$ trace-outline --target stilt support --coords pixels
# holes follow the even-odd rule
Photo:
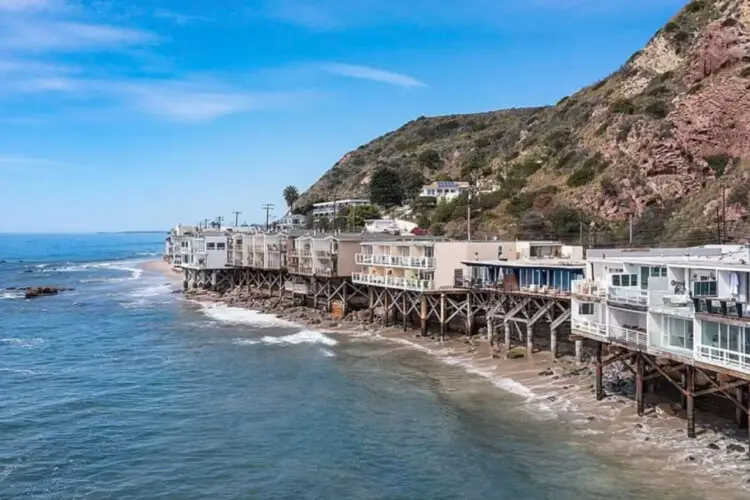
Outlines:
[[[603,385],[602,345],[602,342],[596,342],[595,356],[596,374],[595,388],[597,401],[601,401],[604,398]]]
[[[644,415],[644,368],[644,361],[642,356],[640,353],[636,355],[636,395],[637,413],[640,417]]]
[[[695,367],[687,365],[686,368],[686,379],[687,417],[687,432],[688,438],[696,438],[695,423],[695,411],[694,404],[695,382]]]

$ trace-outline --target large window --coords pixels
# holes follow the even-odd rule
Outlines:
[[[717,297],[717,281],[697,281],[693,283],[693,288],[694,296],[699,297]]]
[[[579,306],[579,314],[582,315],[593,315],[594,313],[594,304],[592,303],[581,303]]]
[[[693,350],[693,322],[691,321],[665,316],[662,320],[662,328],[663,336],[662,341],[664,346]]]
[[[638,287],[638,278],[637,274],[616,274],[612,276],[612,282],[613,286],[622,287]]]
[[[750,353],[750,328],[702,321],[702,345],[714,347],[740,353]]]
[[[210,250],[214,250],[215,248],[215,243],[211,242],[207,243],[207,249]]]

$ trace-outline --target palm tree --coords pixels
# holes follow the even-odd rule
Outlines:
[[[299,197],[299,192],[297,188],[292,185],[288,185],[283,191],[283,196],[287,205],[290,210]]]

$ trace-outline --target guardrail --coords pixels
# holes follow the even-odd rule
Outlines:
[[[695,359],[702,362],[748,373],[750,373],[750,354],[744,354],[710,346],[706,346],[698,345],[695,350]]]
[[[571,329],[583,333],[603,339],[607,339],[607,334],[606,325],[600,323],[587,320],[575,319],[571,319]]]
[[[357,283],[398,288],[417,291],[425,291],[434,289],[434,281],[390,276],[386,276],[363,273],[353,273],[352,278],[353,282]]]
[[[649,298],[648,290],[638,288],[609,286],[607,290],[607,301],[636,306],[648,306]]]
[[[638,347],[646,348],[648,345],[648,340],[647,333],[645,332],[628,328],[610,325],[608,333],[608,338],[613,341],[630,345],[634,345]]]
[[[362,265],[380,265],[394,267],[400,267],[414,269],[431,269],[435,267],[435,257],[406,256],[379,254],[363,254],[359,253],[355,255],[355,263]]]
[[[571,293],[577,295],[588,296],[598,298],[605,298],[607,295],[607,289],[605,285],[591,280],[573,280],[571,283]]]

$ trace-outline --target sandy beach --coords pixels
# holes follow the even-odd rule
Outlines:
[[[168,278],[170,282],[178,283],[182,283],[182,275],[180,272],[173,270],[171,266],[165,261],[161,259],[144,262],[138,265],[138,268],[159,273]]]
[[[596,401],[593,386],[593,365],[576,366],[571,356],[563,356],[553,359],[549,351],[539,351],[526,358],[510,360],[497,356],[491,359],[489,343],[481,337],[454,336],[442,342],[434,337],[422,337],[418,331],[389,328],[362,320],[356,313],[340,321],[333,320],[329,314],[303,307],[291,306],[261,291],[241,292],[234,291],[224,295],[203,291],[189,292],[185,298],[208,307],[252,309],[288,320],[309,328],[339,335],[350,341],[386,342],[426,354],[449,366],[461,369],[470,377],[478,377],[490,383],[491,390],[503,390],[519,397],[521,407],[528,412],[528,418],[559,427],[561,434],[569,436],[569,442],[607,460],[616,460],[643,474],[643,480],[662,484],[679,481],[711,493],[705,498],[744,499],[750,494],[750,468],[747,457],[747,434],[730,421],[698,410],[696,421],[697,439],[687,439],[685,421],[679,407],[653,394],[646,394],[646,415],[639,417],[631,394],[611,393],[602,401]],[[161,260],[143,264],[144,269],[162,273],[177,285],[182,277]],[[626,372],[614,366],[608,370]]]

